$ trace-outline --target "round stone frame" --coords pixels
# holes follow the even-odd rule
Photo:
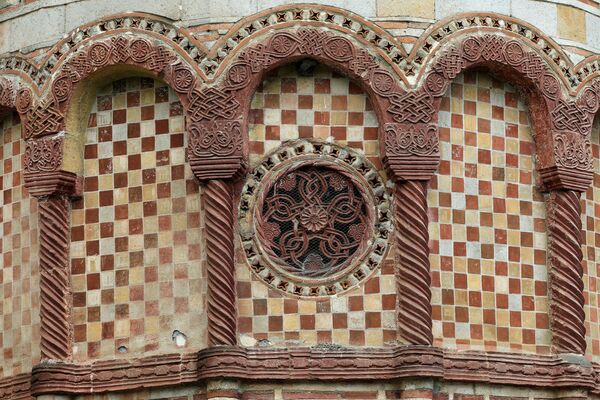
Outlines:
[[[250,267],[257,277],[272,288],[287,295],[302,297],[324,297],[338,294],[358,285],[369,278],[385,258],[392,229],[391,216],[391,199],[385,187],[383,179],[375,167],[361,154],[353,149],[326,142],[303,140],[296,140],[286,143],[265,157],[262,163],[252,170],[242,190],[238,214],[241,242]],[[372,234],[363,249],[354,261],[338,272],[329,276],[317,278],[302,277],[283,270],[266,254],[256,229],[255,208],[276,180],[280,177],[282,172],[308,165],[314,165],[316,160],[320,166],[343,172],[360,190],[369,206],[373,207],[369,230]]]

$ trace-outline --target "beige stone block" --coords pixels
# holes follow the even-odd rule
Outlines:
[[[93,322],[95,323],[88,323],[87,328],[87,338],[88,342],[100,341],[102,338],[102,327],[101,323],[97,322]]]
[[[377,16],[381,17],[400,16],[408,16],[433,19],[435,14],[435,0],[377,0]]]
[[[567,39],[585,43],[587,34],[585,13],[583,10],[573,7],[559,4],[557,7],[558,25],[558,36]]]

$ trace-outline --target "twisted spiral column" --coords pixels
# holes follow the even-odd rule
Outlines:
[[[395,233],[397,248],[397,266],[398,324],[399,334],[402,341],[412,344],[431,345],[433,340],[432,332],[431,283],[428,243],[429,239],[428,226],[427,181],[405,181],[396,183],[394,202]]]
[[[62,360],[69,359],[72,353],[72,333],[70,321],[71,307],[70,273],[69,266],[69,202],[67,196],[59,195],[55,196],[43,197],[39,199],[40,226],[40,281],[41,297],[40,301],[41,335],[41,353],[42,359]]]
[[[206,246],[208,270],[208,338],[210,346],[221,345],[236,345],[236,315],[234,269],[233,197],[233,190],[232,183],[222,180],[211,180],[207,182],[204,192],[205,212]]]
[[[548,214],[548,255],[550,286],[550,306],[554,348],[559,353],[573,353],[584,354],[586,346],[585,337],[585,321],[582,273],[581,263],[583,256],[581,245],[581,218],[580,193],[572,190],[557,190],[550,193],[547,206]]]

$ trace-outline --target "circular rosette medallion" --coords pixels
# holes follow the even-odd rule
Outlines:
[[[271,154],[253,171],[243,190],[240,207],[240,231],[245,252],[251,267],[261,280],[280,291],[299,296],[328,296],[347,290],[367,278],[383,259],[386,251],[390,230],[389,199],[379,173],[364,157],[355,151],[330,144],[300,140],[290,143]]]

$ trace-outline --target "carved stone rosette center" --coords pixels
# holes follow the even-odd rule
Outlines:
[[[240,231],[245,252],[252,270],[267,284],[283,292],[299,296],[325,296],[342,292],[366,279],[385,257],[391,225],[389,211],[390,201],[379,173],[366,159],[355,151],[330,144],[300,140],[278,149],[253,170],[243,190],[239,213]]]

